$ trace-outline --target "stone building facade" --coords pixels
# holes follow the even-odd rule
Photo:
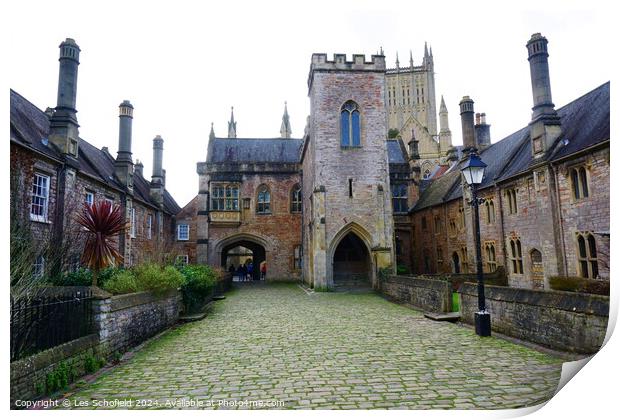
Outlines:
[[[143,165],[138,161],[134,165],[131,152],[133,107],[127,100],[119,105],[119,145],[117,157],[113,157],[106,147],[99,149],[79,137],[76,106],[77,76],[81,48],[70,38],[60,44],[60,63],[57,106],[44,112],[14,91],[10,92],[11,201],[15,209],[15,215],[29,224],[38,254],[34,262],[36,275],[50,275],[50,270],[61,271],[71,270],[78,266],[85,234],[74,220],[85,204],[107,200],[121,208],[128,226],[124,234],[118,236],[117,243],[125,265],[131,265],[150,260],[162,258],[172,250],[176,214],[180,209],[165,187],[165,176],[162,167],[163,140],[158,136],[154,141],[155,168],[150,182],[143,176]],[[62,246],[66,246],[60,261],[55,256],[53,264],[49,257]]]
[[[552,100],[547,58],[547,39],[535,33],[527,44],[534,103],[532,118],[528,126],[491,145],[488,136],[480,135],[480,126],[473,124],[473,101],[466,97],[461,103],[464,145],[477,147],[483,161],[488,164],[478,193],[483,202],[480,209],[482,256],[484,272],[491,272],[501,266],[505,267],[510,286],[539,289],[548,288],[550,276],[575,276],[591,278],[609,278],[609,228],[610,224],[609,165],[609,81],[556,111]],[[475,272],[475,261],[472,211],[468,203],[472,195],[461,179],[458,165],[454,165],[443,175],[422,186],[420,198],[412,210],[414,232],[412,262],[413,272],[420,273]]]

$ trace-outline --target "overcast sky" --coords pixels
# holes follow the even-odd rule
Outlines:
[[[118,145],[118,104],[128,98],[134,106],[133,157],[144,162],[147,179],[152,171],[152,138],[159,133],[164,139],[164,167],[167,171],[167,188],[182,207],[198,193],[196,162],[205,160],[211,121],[218,136],[226,136],[231,105],[235,107],[238,137],[278,137],[284,101],[288,101],[293,137],[301,137],[309,110],[307,79],[312,52],[374,55],[383,46],[388,66],[393,67],[397,50],[404,66],[412,49],[415,65],[421,64],[425,40],[434,50],[437,104],[443,94],[449,111],[454,144],[462,144],[457,102],[466,94],[474,99],[476,112],[486,112],[493,143],[529,123],[532,104],[526,43],[533,32],[541,32],[549,41],[551,83],[554,102],[558,108],[610,79],[610,11],[599,1],[439,2],[358,1],[354,2],[318,1],[307,2],[229,1],[213,6],[210,2],[170,1],[131,2],[110,0],[103,2],[13,2],[5,26],[10,41],[3,70],[8,70],[10,86],[42,109],[55,106],[57,88],[59,43],[67,37],[74,38],[81,48],[77,100],[80,136],[98,147],[107,146],[115,156]]]

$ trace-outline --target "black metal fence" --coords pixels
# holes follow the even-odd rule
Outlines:
[[[10,345],[11,361],[18,360],[22,358],[93,333],[92,292],[87,288],[72,288],[69,292],[45,291],[15,300],[11,297],[10,328],[11,340]]]

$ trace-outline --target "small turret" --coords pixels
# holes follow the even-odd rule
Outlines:
[[[287,109],[287,102],[285,101],[284,113],[283,113],[281,126],[280,131],[281,137],[284,138],[291,138],[292,134],[292,130],[291,129],[289,115]]]
[[[235,108],[231,107],[231,115],[230,120],[228,123],[228,138],[237,138],[236,127],[237,123],[234,119],[234,109]]]
[[[153,171],[150,186],[150,195],[153,200],[161,206],[163,205],[164,185],[164,175],[162,167],[163,163],[163,147],[164,139],[158,134],[153,140]]]
[[[451,132],[449,127],[448,112],[443,96],[442,95],[439,113],[440,121],[440,130],[439,135],[440,151],[442,155],[446,154],[452,146]]]

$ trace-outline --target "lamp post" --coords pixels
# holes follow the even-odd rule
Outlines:
[[[484,171],[487,166],[480,158],[476,150],[474,149],[470,151],[467,159],[463,164],[461,171],[467,184],[471,187],[472,198],[470,204],[473,208],[474,212],[474,229],[477,270],[478,310],[475,314],[475,330],[477,335],[482,336],[491,336],[491,327],[490,314],[486,309],[481,252],[479,206],[480,202],[477,196],[477,188],[481,183],[484,175]]]

